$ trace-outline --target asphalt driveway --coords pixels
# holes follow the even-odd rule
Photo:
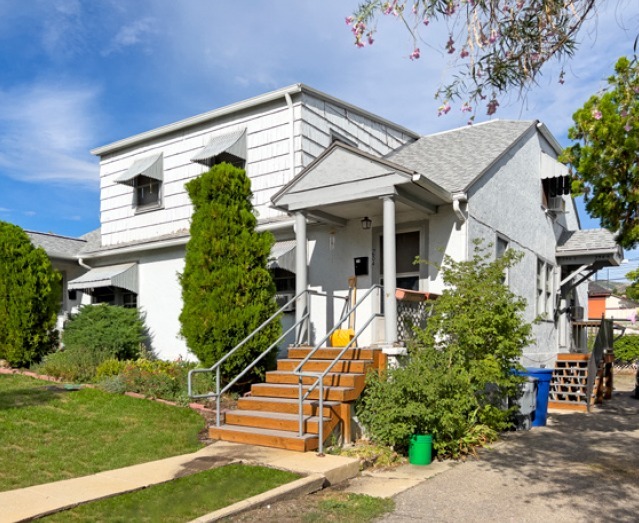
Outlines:
[[[462,463],[397,496],[396,511],[380,520],[386,522],[411,522],[422,521],[455,522],[619,521],[639,521],[639,401],[631,398],[631,379],[619,379],[612,399],[592,413],[552,413],[547,427],[509,434],[504,441],[481,454],[481,459]]]

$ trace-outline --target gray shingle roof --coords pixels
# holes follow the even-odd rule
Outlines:
[[[85,239],[74,238],[48,233],[43,233],[31,231],[25,231],[31,240],[34,246],[43,248],[49,257],[63,259],[74,259],[75,257],[87,243]]]
[[[590,229],[571,231],[564,231],[559,239],[556,251],[557,255],[567,255],[576,252],[592,251],[593,252],[616,252],[620,249],[615,241],[613,233],[605,229],[602,228],[598,229]]]
[[[423,137],[415,142],[390,153],[387,158],[392,161],[415,170],[450,192],[464,191],[505,153],[532,127],[536,125],[537,121],[523,121],[496,120]]]

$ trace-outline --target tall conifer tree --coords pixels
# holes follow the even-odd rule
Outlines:
[[[187,246],[185,269],[180,278],[184,305],[180,317],[181,331],[190,349],[206,367],[213,365],[277,310],[274,298],[275,286],[266,264],[274,239],[270,233],[255,231],[257,221],[252,209],[250,182],[244,170],[223,162],[187,184],[186,188],[194,207],[190,231],[191,237]],[[222,371],[223,381],[230,381],[278,337],[281,331],[280,322],[274,321],[225,362]],[[254,374],[260,375],[264,369],[265,361],[255,369]]]

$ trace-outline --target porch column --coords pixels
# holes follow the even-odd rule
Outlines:
[[[307,240],[306,217],[302,212],[296,212],[295,217],[296,258],[295,268],[296,280],[296,294],[300,293],[308,288],[307,245]],[[303,294],[296,299],[296,322],[300,322],[307,310],[308,304],[308,294]],[[296,337],[296,342],[301,343],[303,333],[309,334],[308,321],[304,324],[299,324],[297,328]]]
[[[383,257],[384,269],[383,273],[384,283],[384,306],[385,328],[385,341],[386,345],[393,345],[397,340],[397,313],[396,290],[396,237],[395,214],[395,204],[393,196],[386,196],[382,198],[383,202]]]

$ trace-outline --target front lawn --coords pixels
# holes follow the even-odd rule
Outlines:
[[[205,427],[205,420],[194,411],[90,389],[66,390],[64,385],[34,379],[18,375],[0,375],[0,491],[3,491],[80,476],[196,451],[201,447],[197,434]]]
[[[85,522],[119,521],[152,522],[182,522],[191,520],[239,501],[256,495],[299,478],[297,474],[263,467],[233,464],[189,476],[180,478],[142,490],[90,503],[44,518],[48,522],[80,521]]]

